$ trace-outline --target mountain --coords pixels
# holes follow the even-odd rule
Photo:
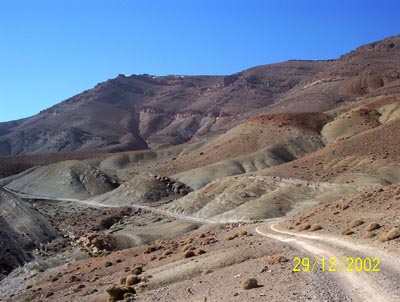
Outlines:
[[[201,301],[264,300],[281,301],[399,301],[400,209],[400,37],[393,37],[357,48],[334,61],[293,61],[257,67],[229,76],[119,76],[30,118],[0,124],[0,133],[3,155],[0,159],[0,244],[0,300],[10,301],[121,301]],[[369,260],[382,268],[379,274],[337,274],[337,278],[328,278],[319,262],[313,259],[356,259],[366,272],[372,270]],[[304,272],[310,258],[319,269],[312,274],[292,274],[296,259],[302,255]],[[248,290],[248,279],[261,285]]]
[[[321,112],[352,101],[358,97],[370,94],[400,78],[400,37],[396,36],[377,42],[365,45],[335,60],[319,61],[292,61],[256,67],[229,76],[182,76],[120,75],[66,100],[29,118],[0,124],[0,155],[34,154],[67,151],[85,151],[112,152],[153,148],[157,148],[205,139],[224,132],[256,114],[270,112]]]

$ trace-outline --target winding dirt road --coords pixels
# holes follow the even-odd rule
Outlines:
[[[347,272],[345,268],[337,272],[327,272],[326,266],[324,273],[331,274],[335,278],[337,283],[349,297],[353,301],[391,302],[400,301],[400,260],[394,257],[370,247],[345,241],[338,238],[321,235],[295,233],[277,228],[276,220],[265,225],[257,227],[255,231],[260,235],[284,242],[308,254],[312,263],[317,256],[319,260],[323,258],[328,262],[328,258],[336,258],[339,264],[343,257],[362,258],[380,258],[381,262],[379,266],[381,272]],[[321,271],[321,263],[317,262],[317,269]]]
[[[10,189],[6,187],[0,187],[10,193],[14,194],[23,199],[28,199],[45,200],[63,202],[73,202],[92,207],[105,208],[118,208],[123,207],[120,205],[114,205],[95,203],[90,200],[91,199],[85,200],[65,198],[55,198],[39,196],[23,193]],[[158,214],[169,217],[186,221],[194,222],[199,223],[205,223],[209,224],[214,223],[219,223],[218,221],[212,220],[196,217],[183,215],[166,211],[158,208],[142,205],[130,205],[125,207],[129,207],[139,209],[149,210],[156,214]]]
[[[328,264],[328,259],[333,258],[337,259],[338,264],[344,258],[374,258],[378,257],[381,261],[379,267],[381,272],[347,272],[345,268],[339,272],[327,272],[327,266],[324,272],[321,271],[321,262],[317,263],[315,274],[329,274],[328,278],[321,278],[321,284],[324,279],[333,279],[334,282],[328,286],[328,290],[334,292],[344,292],[346,296],[346,300],[339,299],[336,301],[360,301],[383,302],[396,302],[400,301],[400,259],[368,246],[349,242],[336,237],[319,234],[314,234],[296,233],[280,229],[276,226],[280,219],[272,219],[263,225],[256,228],[255,231],[259,234],[286,243],[295,248],[307,254],[312,262],[315,258],[324,259]],[[119,206],[96,204],[90,202],[90,200],[66,199],[58,199],[35,196],[25,194],[5,188],[4,189],[25,199],[46,199],[60,201],[67,201],[80,203],[88,206],[103,207],[119,207]],[[131,205],[135,208],[141,208],[153,211],[156,213],[172,217],[178,219],[204,223],[217,223],[215,221],[171,213],[160,209],[139,205]],[[325,301],[331,301],[329,298]],[[335,286],[338,288],[331,288]]]

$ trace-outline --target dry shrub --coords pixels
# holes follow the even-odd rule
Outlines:
[[[281,255],[276,255],[278,256],[274,256],[269,259],[268,262],[269,265],[275,265],[281,263],[287,262],[289,261],[286,257]]]
[[[247,290],[251,289],[256,288],[258,287],[258,283],[256,279],[252,278],[249,278],[245,280],[242,285],[242,289]]]

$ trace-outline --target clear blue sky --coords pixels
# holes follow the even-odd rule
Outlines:
[[[119,74],[147,73],[156,75],[177,74],[230,74],[253,66],[292,59],[322,59],[335,58],[362,44],[400,33],[400,1],[340,0],[331,1],[325,0],[257,0],[142,0],[92,0],[0,0],[0,121],[4,121],[26,117]]]

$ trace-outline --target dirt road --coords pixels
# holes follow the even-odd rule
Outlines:
[[[315,269],[321,271],[321,259],[325,259],[328,264],[328,259],[333,258],[337,259],[336,271],[341,259],[354,258],[379,258],[381,262],[379,265],[380,272],[350,272],[346,270],[347,264],[340,271],[332,272],[328,272],[328,267],[325,265],[325,274],[331,274],[336,281],[336,285],[342,289],[352,301],[394,301],[400,301],[400,263],[399,259],[377,250],[370,247],[342,240],[341,239],[324,235],[294,233],[286,230],[278,229],[275,221],[256,228],[256,232],[261,235],[290,244],[294,247],[308,253],[312,264],[318,256],[318,261]],[[306,272],[298,272],[301,274]],[[314,272],[307,272],[308,274]]]
[[[255,230],[258,234],[283,242],[302,252],[308,254],[312,263],[318,256],[318,261],[314,272],[299,272],[299,274],[316,274],[316,283],[314,287],[321,288],[322,296],[317,300],[324,301],[396,301],[400,301],[400,259],[371,247],[351,242],[332,236],[328,236],[324,234],[308,233],[296,233],[277,228],[278,219],[268,221],[263,226],[258,226]],[[345,269],[335,272],[328,272],[328,264],[325,268],[325,271],[321,271],[321,259],[325,259],[326,263],[330,258],[335,258],[339,264],[342,259],[355,258],[379,258],[380,262],[379,266],[380,272],[349,272]],[[157,213],[173,217],[179,219],[205,223],[215,223],[215,221],[210,221],[203,219],[170,213],[160,209],[138,205],[133,206],[134,207],[147,209]],[[73,199],[60,199],[57,201],[72,201],[90,206],[105,207],[114,207],[112,206],[93,204],[89,200],[85,201]],[[18,195],[22,198],[48,199],[45,198],[23,194],[10,190],[8,191]],[[338,299],[331,300],[332,295]]]
[[[16,195],[23,199],[31,199],[44,200],[64,202],[75,202],[84,205],[92,207],[115,208],[122,207],[119,205],[113,205],[94,203],[90,199],[86,200],[75,199],[59,198],[52,198],[27,194],[12,190],[6,187],[1,187],[6,191]],[[197,217],[182,215],[176,213],[172,213],[158,208],[148,206],[140,205],[132,205],[128,207],[140,209],[149,210],[156,214],[160,214],[169,217],[185,221],[200,223],[220,223],[217,221],[211,220]]]

